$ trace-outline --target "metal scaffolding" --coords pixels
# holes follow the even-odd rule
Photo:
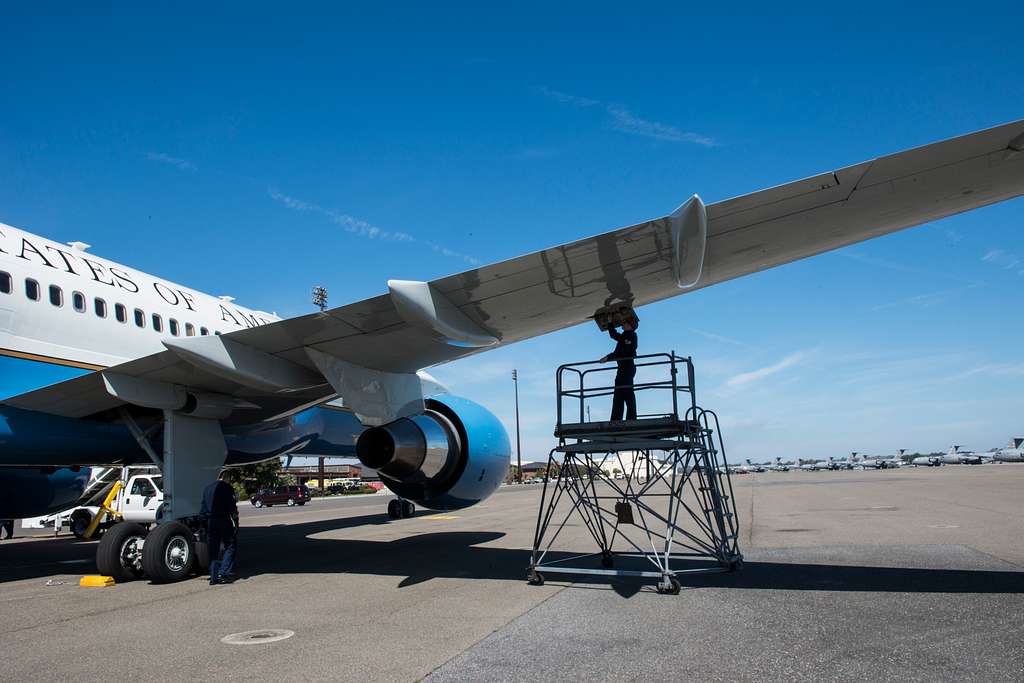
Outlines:
[[[692,360],[671,353],[640,356],[635,359],[639,379],[633,386],[638,398],[664,411],[637,415],[637,419],[613,422],[588,420],[590,403],[613,395],[616,386],[601,385],[601,379],[616,368],[596,361],[559,366],[556,379],[558,397],[556,435],[560,440],[549,456],[528,576],[530,583],[543,584],[545,573],[656,578],[658,592],[677,594],[681,585],[676,575],[683,573],[737,570],[743,561],[738,546],[738,521],[717,415],[696,405]],[[597,546],[597,552],[570,552],[556,544],[570,542],[562,531],[581,522]]]

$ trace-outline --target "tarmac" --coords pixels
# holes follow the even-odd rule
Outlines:
[[[733,477],[745,564],[740,572],[684,576],[680,595],[658,595],[650,584],[627,579],[571,581],[550,577],[542,587],[525,583],[541,486],[508,486],[475,508],[452,513],[418,512],[413,519],[390,521],[385,513],[388,496],[318,499],[302,508],[243,509],[238,563],[242,579],[231,585],[209,586],[204,577],[166,586],[137,581],[106,588],[79,588],[78,578],[93,571],[94,543],[38,535],[0,542],[0,681],[218,678],[224,680],[458,681],[637,680],[663,679],[829,681],[1024,681],[1024,465],[989,465],[871,471],[761,473]],[[590,550],[582,524],[566,528],[566,543],[575,549]]]

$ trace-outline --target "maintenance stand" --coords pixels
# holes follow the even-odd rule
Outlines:
[[[549,456],[528,576],[530,584],[543,585],[545,573],[656,578],[658,593],[679,594],[679,573],[734,571],[743,564],[737,541],[738,521],[717,415],[696,405],[693,362],[672,352],[639,356],[635,359],[638,373],[634,389],[642,406],[658,403],[666,412],[638,415],[638,419],[612,422],[589,420],[590,403],[597,400],[603,412],[616,387],[599,384],[617,369],[599,361],[562,365],[557,372],[557,423],[554,435],[560,440]],[[554,546],[567,526],[573,526],[581,519],[597,546],[597,553],[571,554]],[[685,384],[678,381],[682,370]]]

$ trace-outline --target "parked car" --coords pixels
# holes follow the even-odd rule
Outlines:
[[[289,506],[304,505],[311,497],[308,487],[291,485],[262,489],[250,498],[250,503],[256,507],[270,507],[276,504],[285,504]]]

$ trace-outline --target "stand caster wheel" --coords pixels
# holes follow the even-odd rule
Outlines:
[[[536,586],[543,586],[545,581],[544,577],[541,573],[531,570],[528,576],[528,584]]]
[[[602,551],[601,563],[602,567],[610,569],[614,567],[614,557],[611,551]]]
[[[664,577],[661,582],[657,585],[656,589],[659,594],[678,595],[681,589],[681,583],[674,577]]]

